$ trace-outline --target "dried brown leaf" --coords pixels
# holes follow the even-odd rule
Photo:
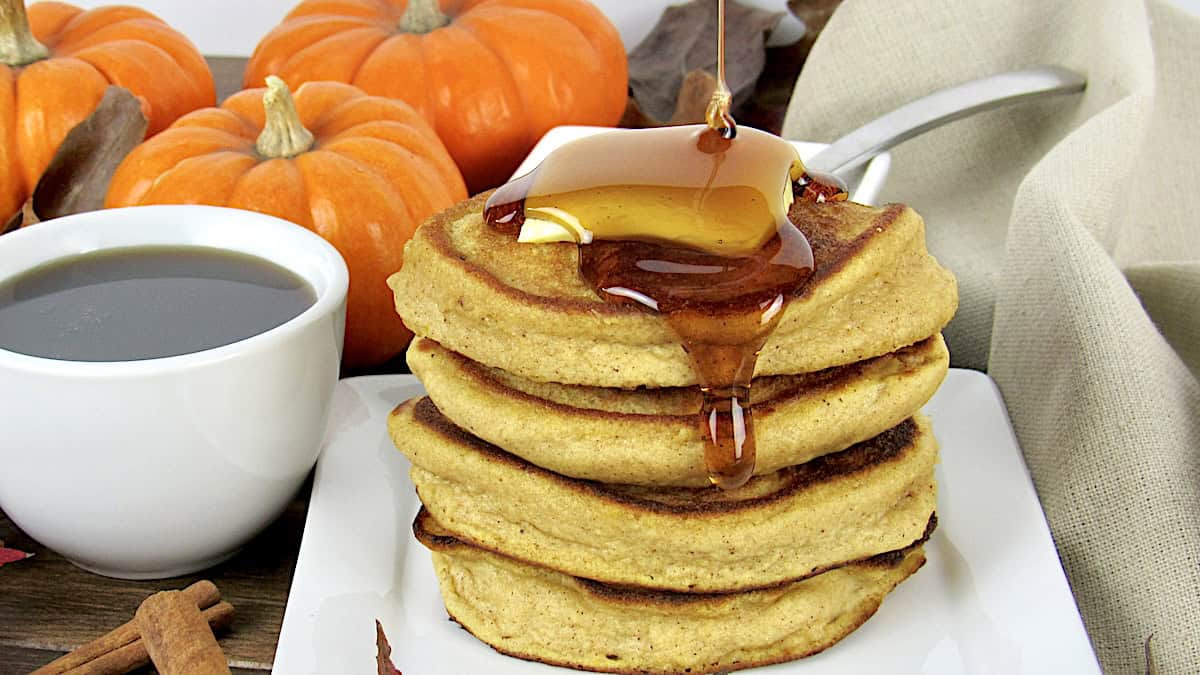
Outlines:
[[[391,659],[391,648],[381,624],[377,618],[376,623],[377,663],[377,675],[403,675],[395,666]]]
[[[105,196],[112,177],[118,165],[144,138],[148,122],[142,111],[140,102],[132,93],[121,87],[109,86],[95,111],[67,134],[22,210],[5,227],[26,226],[45,220],[103,208]]]
[[[39,222],[32,210],[31,200],[27,200],[20,210],[17,211],[0,229],[0,235],[6,234],[21,228],[26,221],[30,224]]]
[[[641,110],[636,101],[631,95],[627,100],[625,110],[617,126],[622,128],[639,129],[659,126],[659,124],[645,115]]]
[[[685,4],[668,7],[652,31],[631,53],[629,59],[630,88],[641,114],[658,124],[672,118],[680,104],[680,94],[685,78],[696,69],[716,72],[717,18],[717,0],[693,0]],[[749,97],[764,66],[766,37],[778,24],[784,13],[768,11],[743,5],[733,0],[728,0],[726,7],[726,79],[737,106]]]
[[[689,72],[684,78],[677,98],[676,107],[668,123],[672,125],[696,124],[705,122],[707,108],[717,87],[717,80],[715,76],[703,69],[697,69]]]
[[[667,121],[655,120],[643,113],[637,101],[631,97],[627,100],[626,108],[618,127],[638,129],[670,125],[696,124],[705,122],[706,110],[717,84],[716,78],[710,72],[700,69],[689,72],[684,78],[677,98],[675,110]]]

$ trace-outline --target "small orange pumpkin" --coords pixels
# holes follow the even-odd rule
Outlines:
[[[109,207],[154,204],[204,204],[240,208],[278,216],[311,229],[335,245],[346,259],[350,273],[344,365],[351,369],[378,365],[401,353],[412,336],[397,315],[385,279],[401,266],[404,245],[423,219],[467,197],[462,177],[439,139],[419,114],[402,101],[365,95],[360,89],[342,83],[316,82],[300,86],[294,99],[282,80],[269,76],[267,89],[242,90],[220,106],[192,112],[130,153],[115,172],[105,203]]]
[[[459,166],[472,193],[495,186],[506,180],[541,136],[552,127],[565,124],[616,125],[627,101],[627,65],[623,44],[614,26],[599,10],[584,0],[443,0],[440,9],[437,0],[305,0],[259,43],[246,69],[246,81],[257,83],[268,74],[277,74],[293,85],[310,80],[334,80],[354,84],[368,93],[402,99],[418,109],[434,127]]]
[[[149,121],[148,136],[158,132],[182,115],[200,107],[215,105],[214,81],[207,64],[191,42],[150,13],[134,7],[109,6],[88,11],[60,2],[39,2],[25,9],[22,0],[0,0],[0,221],[14,213],[27,198],[69,130],[91,115],[110,83],[125,87],[139,97]]]

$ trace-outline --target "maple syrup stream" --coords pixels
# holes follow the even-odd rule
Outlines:
[[[845,199],[844,188],[806,175],[792,146],[778,137],[749,128],[740,134],[729,111],[732,98],[724,80],[724,0],[719,3],[718,84],[706,112],[707,125],[615,132],[576,141],[557,150],[534,171],[499,188],[488,200],[484,215],[491,228],[517,235],[529,221],[549,221],[572,233],[579,245],[580,274],[606,302],[638,305],[663,316],[688,354],[703,396],[698,420],[705,440],[704,460],[712,484],[732,490],[746,483],[754,473],[756,449],[750,390],[757,359],[789,299],[799,292],[813,272],[813,255],[806,237],[786,216],[792,190],[799,198],[820,201]]]

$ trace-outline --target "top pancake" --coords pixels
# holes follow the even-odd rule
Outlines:
[[[536,381],[622,388],[688,386],[698,384],[686,354],[663,317],[635,306],[608,304],[595,294],[578,272],[578,245],[571,243],[519,244],[514,237],[491,230],[481,216],[487,193],[452,207],[425,222],[406,246],[404,267],[389,279],[398,311],[410,329],[476,361]],[[886,354],[934,335],[950,320],[957,306],[957,289],[952,275],[938,264],[925,247],[923,220],[903,204],[876,208],[849,202],[822,203],[795,202],[789,215],[812,243],[816,270],[807,285],[788,304],[779,324],[761,352],[754,375],[782,375],[812,372]]]

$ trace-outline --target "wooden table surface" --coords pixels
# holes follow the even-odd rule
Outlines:
[[[223,596],[237,608],[233,626],[219,641],[236,673],[270,671],[306,516],[310,485],[306,484],[281,518],[230,561],[196,575],[157,581],[126,581],[106,578],[82,570],[28,538],[0,511],[0,538],[7,546],[36,554],[29,559],[0,567],[0,675],[26,673],[130,620],[143,599],[157,590],[182,588],[202,577],[216,582]],[[211,58],[220,100],[239,89],[245,59]],[[398,365],[383,370],[399,370]],[[154,673],[148,667],[142,673]]]
[[[236,607],[233,628],[220,637],[220,644],[237,672],[270,671],[302,533],[310,485],[306,484],[278,521],[230,561],[192,576],[150,581],[129,581],[106,578],[83,570],[29,539],[0,511],[0,538],[10,547],[36,554],[31,558],[0,567],[0,674],[26,673],[130,620],[143,599],[157,590],[182,588],[199,579],[210,579],[219,587],[223,597]]]

